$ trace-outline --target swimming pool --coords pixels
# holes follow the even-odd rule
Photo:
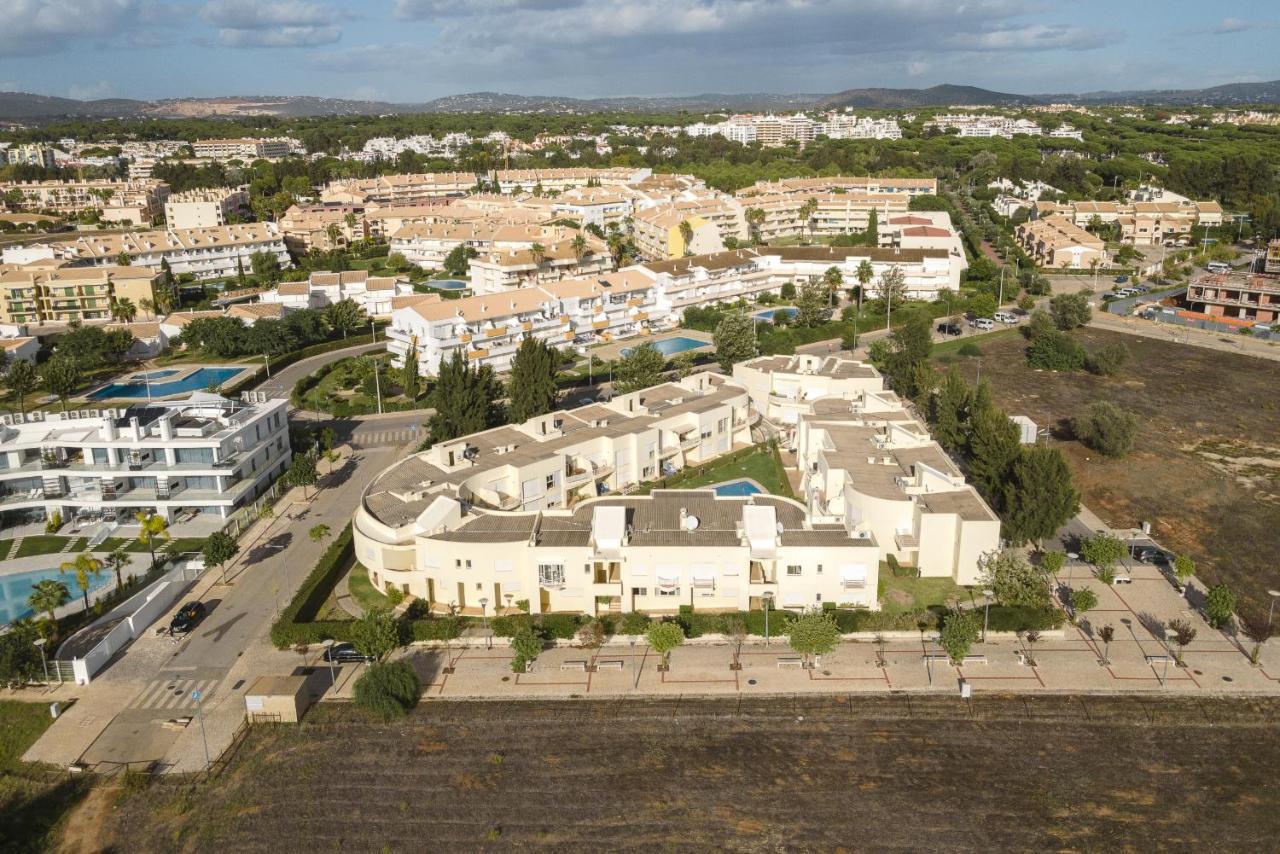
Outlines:
[[[463,280],[451,279],[445,279],[443,280],[429,280],[425,282],[428,286],[439,289],[448,290],[460,290],[469,287],[469,283]]]
[[[677,336],[652,342],[652,346],[663,356],[668,357],[686,351],[708,346],[708,342],[684,336]],[[634,348],[625,348],[620,352],[623,357],[630,355]]]
[[[177,370],[132,374],[125,381],[112,383],[90,394],[89,399],[126,398],[145,399],[149,396],[156,398],[187,392],[206,389],[212,384],[220,385],[246,369],[242,367],[200,367],[181,379],[167,382],[155,382],[156,375],[171,376],[180,372]]]
[[[754,316],[763,320],[773,321],[777,314],[781,313],[789,317],[793,317],[798,313],[798,309],[794,307],[783,307],[781,308],[773,309],[757,312]]]
[[[744,497],[764,492],[764,491],[751,480],[739,479],[718,484],[712,487],[716,495],[730,497]]]
[[[61,574],[57,568],[43,570],[36,570],[0,576],[0,626],[24,617],[32,616],[32,610],[28,604],[27,600],[37,582],[50,579],[62,581],[67,587],[71,595],[70,601],[80,601],[82,592],[74,573]],[[112,573],[105,570],[89,579],[89,588],[90,592],[100,589],[110,581]]]

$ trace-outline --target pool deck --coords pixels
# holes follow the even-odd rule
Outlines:
[[[195,391],[205,391],[204,387],[167,394],[156,394],[155,385],[180,382],[199,370],[213,368],[222,369],[239,368],[238,372],[219,384],[220,389],[236,384],[261,368],[258,364],[235,365],[237,364],[225,364],[188,364],[171,367],[153,367],[134,370],[109,379],[95,386],[77,400],[82,400],[88,405],[98,405],[113,402],[137,403],[148,401],[147,396],[133,397],[94,397],[93,395],[111,385],[131,382],[133,377],[160,371],[174,371],[171,375],[155,381],[150,401],[179,399]]]

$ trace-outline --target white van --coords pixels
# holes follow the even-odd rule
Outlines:
[[[1009,312],[999,311],[994,314],[994,320],[1003,324],[1016,324],[1018,320],[1017,316]]]
[[[1225,262],[1217,261],[1211,261],[1206,266],[1206,268],[1209,273],[1220,274],[1230,272],[1230,265]]]
[[[969,322],[970,326],[976,329],[986,331],[994,328],[993,320],[989,318],[977,318]]]

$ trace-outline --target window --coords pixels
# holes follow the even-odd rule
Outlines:
[[[462,564],[460,559],[455,559],[455,568],[461,568]]]
[[[657,596],[671,597],[678,596],[680,592],[679,587],[665,588],[660,586],[657,590]]]
[[[706,439],[711,437],[712,433],[711,429],[708,428],[701,431],[700,435],[702,439]]]
[[[648,479],[652,477],[654,470],[652,466],[645,466],[642,471],[642,478]]]
[[[787,576],[798,576],[802,575],[802,567],[799,565],[787,565]]]
[[[726,432],[728,421],[728,419],[720,419],[717,423],[717,427],[716,429],[718,433],[722,433]]]
[[[818,564],[816,567],[816,573],[820,576],[823,572],[823,568],[822,564]]]
[[[642,597],[648,595],[648,588],[633,588],[632,591],[633,596]]]
[[[545,482],[545,487],[549,490],[553,488],[555,484],[555,478],[554,474],[547,474]]]
[[[563,585],[565,581],[565,574],[563,564],[539,564],[538,569],[538,574],[539,584],[546,585]]]

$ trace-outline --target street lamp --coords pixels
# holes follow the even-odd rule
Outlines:
[[[485,597],[483,597],[478,600],[482,610],[482,623],[486,638],[486,649],[491,649],[491,639],[488,632],[486,608],[489,600]]]
[[[44,647],[47,642],[46,638],[41,637],[32,642],[40,652],[46,689],[50,682],[47,667],[47,661],[45,656]]]
[[[1270,627],[1272,623],[1277,598],[1280,598],[1280,590],[1268,589],[1268,594],[1271,598],[1271,602],[1269,610],[1268,627]]]
[[[331,688],[336,688],[336,673],[335,671],[332,651],[335,641],[331,639],[325,639],[320,643],[325,650],[324,656],[328,662],[331,675]]]
[[[1079,554],[1070,551],[1066,556],[1068,559],[1068,579],[1067,586],[1070,590],[1072,586],[1072,575],[1075,561],[1079,560]]]
[[[768,623],[770,603],[774,596],[773,591],[763,591],[762,598],[764,602],[765,628],[765,645],[769,646],[769,623]]]
[[[994,591],[990,589],[983,589],[984,601],[984,620],[982,640],[984,644],[987,642],[987,634],[989,623],[989,607],[991,598],[994,596]]]
[[[633,691],[638,685],[638,667],[635,653],[636,639],[632,638],[630,641],[632,669],[634,677],[633,682]]]

